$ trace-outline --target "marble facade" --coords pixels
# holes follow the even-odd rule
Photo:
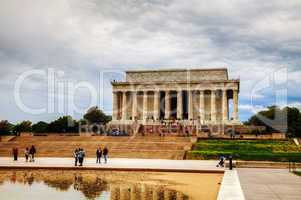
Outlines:
[[[169,119],[174,119],[182,121],[188,121],[197,120],[202,124],[235,124],[239,123],[238,109],[239,79],[228,79],[228,72],[226,68],[220,68],[216,69],[178,69],[156,70],[148,70],[126,71],[126,81],[112,81],[113,95],[113,122],[129,123],[137,120],[141,122],[151,121],[155,122],[160,120]],[[229,112],[229,103],[232,103],[232,113]]]

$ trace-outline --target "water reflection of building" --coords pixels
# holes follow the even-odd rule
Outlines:
[[[106,181],[98,177],[96,177],[95,181],[91,182],[91,181],[88,182],[83,180],[83,177],[78,175],[75,175],[74,179],[74,183],[73,186],[75,190],[78,190],[82,192],[85,196],[86,197],[90,199],[94,199],[100,196],[102,193],[103,192],[108,190],[108,185]]]
[[[5,181],[9,181],[13,183],[20,183],[31,186],[35,182],[42,182],[49,187],[58,189],[62,191],[67,191],[71,186],[74,190],[81,191],[87,199],[95,199],[105,195],[105,199],[118,200],[185,200],[189,198],[182,193],[177,191],[168,189],[164,186],[138,183],[142,180],[135,179],[135,176],[129,176],[123,177],[119,174],[118,176],[108,176],[100,173],[94,172],[90,174],[88,173],[72,173],[64,171],[36,171],[32,170],[24,171],[18,171],[0,172],[0,185]]]
[[[133,184],[131,185],[110,185],[111,200],[185,200],[189,199],[188,196],[184,195],[183,193],[173,190],[167,189],[166,187],[160,186],[141,184]]]

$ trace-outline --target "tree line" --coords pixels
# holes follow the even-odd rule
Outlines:
[[[89,109],[84,115],[82,119],[78,121],[71,118],[71,116],[63,116],[49,123],[41,121],[34,124],[30,121],[23,121],[19,123],[15,124],[10,123],[6,120],[0,121],[0,135],[9,135],[16,134],[22,132],[49,133],[72,133],[79,132],[79,125],[100,124],[105,124],[111,121],[111,116],[107,115],[101,110],[96,106]],[[265,126],[268,133],[269,132],[278,131],[280,127],[284,128],[286,134],[290,137],[301,137],[301,113],[299,109],[294,107],[288,107],[280,108],[276,106],[270,106],[265,110],[261,111],[250,117],[244,124],[246,125]],[[268,123],[265,119],[269,119]]]
[[[245,125],[265,126],[267,132],[272,132],[282,130],[286,133],[288,137],[301,137],[301,113],[299,109],[295,107],[287,107],[281,108],[277,106],[273,105],[274,106],[270,106],[265,110],[259,112],[249,118],[248,121],[244,122]]]
[[[22,132],[46,133],[74,133],[79,132],[80,125],[101,124],[105,124],[111,121],[111,116],[106,114],[96,106],[89,108],[83,116],[83,118],[77,121],[70,116],[63,116],[49,123],[42,121],[33,124],[30,120],[26,120],[16,124],[13,124],[6,120],[0,120],[0,135],[16,135]]]

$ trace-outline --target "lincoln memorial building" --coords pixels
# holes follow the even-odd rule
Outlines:
[[[240,81],[237,79],[229,79],[227,68],[219,68],[215,69],[175,69],[153,70],[126,71],[126,76],[125,81],[112,81],[113,99],[113,123],[125,124],[129,124],[134,121],[142,123],[155,123],[164,120],[176,120],[185,122],[190,121],[197,122],[203,124],[239,124],[238,109],[238,98]],[[230,103],[232,112],[230,114]]]

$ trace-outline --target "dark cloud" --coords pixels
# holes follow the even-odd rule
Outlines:
[[[287,67],[289,79],[288,89],[293,90],[301,84],[296,74],[300,74],[301,52],[301,5],[300,1],[263,1],[259,0],[249,1],[183,1],[179,0],[165,1],[120,0],[115,1],[105,0],[89,0],[85,1],[75,0],[29,1],[5,0],[0,2],[0,98],[10,99],[0,102],[2,108],[15,110],[3,117],[12,120],[20,120],[27,115],[12,108],[14,100],[13,93],[14,82],[22,72],[32,69],[46,69],[50,67],[65,72],[65,79],[76,81],[85,80],[97,85],[99,81],[98,72],[105,70],[112,70],[119,76],[124,69],[135,68],[186,67],[198,66],[215,67],[229,67],[230,77],[241,77],[241,102],[245,108],[250,107],[250,92],[258,82],[282,67]],[[29,92],[28,99],[33,98],[38,105],[44,105],[40,90]],[[109,112],[111,105],[110,89],[109,84],[103,94],[106,94],[105,109]],[[33,81],[28,84],[28,89],[40,82]],[[49,115],[39,117],[48,119]],[[301,95],[296,91],[293,96]],[[79,105],[84,100],[78,100]],[[293,102],[298,102],[295,97]],[[244,111],[243,116],[248,116]]]

